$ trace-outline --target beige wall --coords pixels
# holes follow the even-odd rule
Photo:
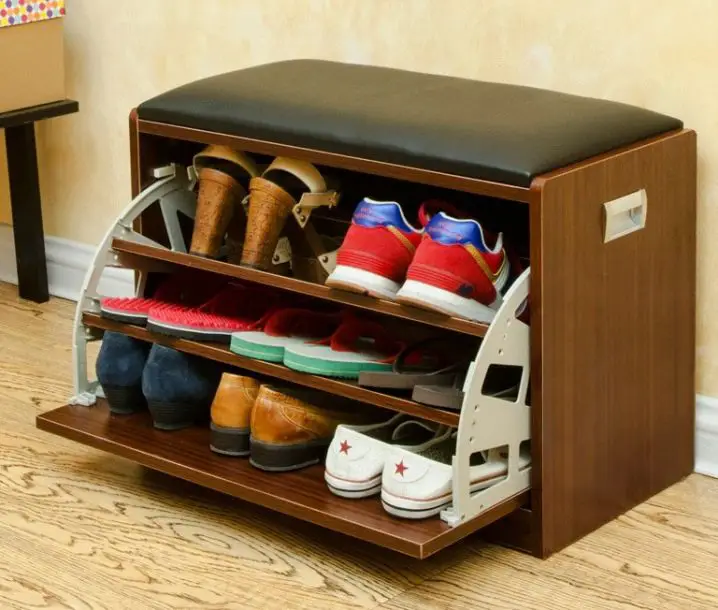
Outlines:
[[[718,396],[718,316],[712,315],[711,304],[718,301],[718,285],[711,276],[718,263],[718,242],[707,237],[718,229],[718,34],[718,2],[711,0],[656,1],[652,0],[543,0],[261,0],[123,0],[70,0],[66,22],[70,95],[80,101],[82,114],[42,124],[38,129],[47,233],[90,243],[95,242],[130,195],[126,115],[133,106],[158,92],[212,74],[284,58],[313,57],[392,66],[480,79],[526,84],[628,102],[677,116],[699,132],[699,281],[698,390]],[[0,177],[0,220],[8,221],[5,175]]]

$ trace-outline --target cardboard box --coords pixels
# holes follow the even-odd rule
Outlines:
[[[0,0],[0,113],[66,99],[63,35],[64,0],[35,1],[31,0]]]

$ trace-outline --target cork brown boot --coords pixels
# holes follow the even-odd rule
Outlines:
[[[333,191],[328,191],[326,181],[317,168],[308,162],[281,157],[277,157],[260,177],[253,178],[250,182],[249,208],[246,233],[241,260],[243,266],[264,270],[271,270],[272,260],[280,235],[284,232],[291,242],[293,255],[307,249],[316,257],[319,253],[316,249],[322,247],[314,230],[307,223],[308,215],[314,207],[335,205],[339,195]],[[297,204],[303,205],[309,195],[312,199],[312,203],[306,203],[307,216],[302,218],[302,226],[287,222]],[[306,235],[311,239],[304,245]]]
[[[217,453],[230,456],[244,456],[249,454],[250,423],[252,410],[260,387],[259,382],[255,378],[229,373],[224,373],[211,406],[210,443],[211,450]]]
[[[270,270],[272,258],[281,233],[296,201],[292,196],[281,187],[262,177],[257,177],[250,180],[250,199],[247,226],[241,259],[241,265],[262,270]]]
[[[194,166],[199,183],[195,221],[190,249],[191,254],[212,258],[218,257],[224,239],[234,215],[240,212],[241,202],[246,194],[246,185],[250,179],[258,174],[258,170],[254,162],[247,155],[224,146],[211,145],[194,157]]]

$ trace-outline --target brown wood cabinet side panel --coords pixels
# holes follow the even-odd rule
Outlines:
[[[543,369],[542,340],[543,333],[542,324],[542,291],[543,265],[541,243],[542,217],[542,189],[534,183],[531,190],[532,197],[529,209],[530,235],[530,250],[531,272],[529,301],[531,321],[530,326],[531,404],[532,469],[531,476],[531,532],[526,538],[531,546],[531,551],[534,555],[541,556],[543,547],[542,534],[543,504],[542,500],[543,444],[543,398],[542,373]]]
[[[536,184],[541,189],[540,240],[540,307],[531,313],[540,315],[541,385],[540,427],[542,437],[538,444],[539,480],[533,494],[541,516],[543,556],[562,548],[687,475],[693,470],[695,405],[696,137],[693,131],[684,131],[551,177]],[[647,194],[646,228],[609,242],[603,242],[603,203],[644,188]]]

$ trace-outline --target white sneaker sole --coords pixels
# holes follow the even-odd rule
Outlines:
[[[452,494],[447,494],[441,497],[425,500],[408,498],[394,495],[385,488],[381,489],[381,499],[384,510],[390,514],[399,517],[407,519],[422,519],[431,517],[437,515],[444,509],[450,506],[452,502]],[[470,494],[489,487],[505,479],[505,474],[489,479],[476,482],[470,486]]]
[[[394,300],[400,288],[400,284],[382,276],[363,270],[347,266],[337,266],[325,282],[326,285],[331,287],[385,299]]]
[[[358,482],[348,480],[335,477],[329,472],[325,470],[325,481],[330,491],[334,494],[338,496],[350,499],[357,499],[369,497],[379,494],[381,490],[381,483],[382,475],[380,474],[370,480]]]
[[[457,316],[478,322],[489,323],[493,320],[502,301],[500,296],[489,306],[480,303],[472,299],[460,296],[446,290],[412,280],[407,280],[396,295],[396,300],[401,303],[435,311],[452,316]]]

